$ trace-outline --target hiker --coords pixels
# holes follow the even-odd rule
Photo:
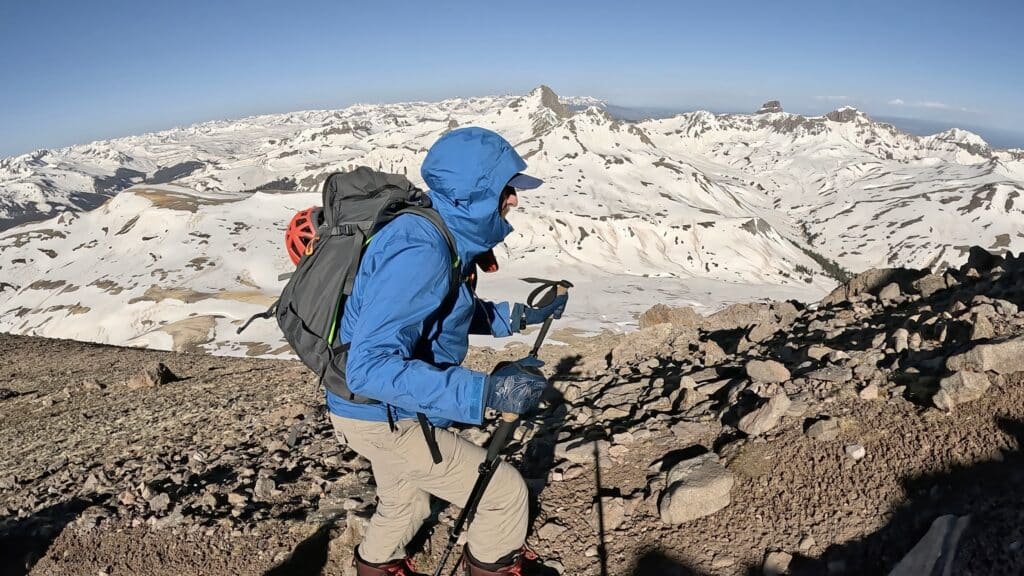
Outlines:
[[[543,182],[522,173],[527,165],[502,136],[481,128],[463,128],[445,134],[429,149],[421,174],[429,189],[429,197],[455,242],[456,262],[443,235],[429,220],[413,214],[400,215],[378,231],[368,243],[342,317],[338,338],[349,345],[346,367],[347,386],[352,393],[374,399],[379,403],[353,403],[329,391],[326,398],[331,420],[340,440],[371,462],[379,501],[362,541],[354,551],[359,576],[412,576],[413,570],[404,549],[430,514],[430,495],[463,506],[475,482],[486,451],[446,429],[453,422],[480,424],[488,407],[500,412],[521,414],[535,409],[548,382],[535,370],[514,361],[489,375],[460,367],[467,353],[469,333],[506,336],[551,317],[560,317],[568,298],[563,293],[542,308],[481,301],[465,283],[452,292],[452,266],[460,266],[463,278],[473,270],[475,258],[498,244],[513,230],[504,216],[518,204],[517,191],[537,188]],[[502,462],[488,485],[469,530],[464,555],[467,575],[519,575],[535,556],[524,548],[528,519],[528,491],[517,469]],[[418,412],[426,417],[420,426]]]

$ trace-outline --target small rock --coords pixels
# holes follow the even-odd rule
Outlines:
[[[236,492],[232,492],[227,495],[228,503],[235,507],[241,507],[245,506],[248,502],[248,497],[242,493]]]
[[[631,450],[627,446],[618,444],[610,447],[608,451],[610,457],[615,459],[620,460]]]
[[[255,483],[254,490],[254,496],[260,500],[268,500],[274,495],[276,488],[276,484],[271,478],[258,478]]]
[[[815,344],[808,348],[806,354],[808,358],[819,361],[834,351],[825,345]]]
[[[901,353],[909,348],[909,331],[903,328],[898,328],[893,334],[892,338],[893,344],[893,348],[896,353]]]
[[[151,510],[158,513],[164,512],[170,506],[170,498],[168,494],[164,493],[159,493],[148,500],[148,504]]]
[[[831,363],[835,364],[845,360],[850,360],[850,355],[843,351],[839,350],[835,350],[828,353],[826,357],[826,360]]]
[[[635,437],[633,433],[627,431],[619,433],[613,435],[612,439],[615,444],[624,445],[632,445],[635,441]]]
[[[173,374],[167,366],[162,363],[156,363],[130,378],[127,382],[127,386],[130,390],[134,390],[157,387],[169,383],[179,380],[177,376]]]
[[[590,546],[585,550],[584,555],[586,557],[590,557],[590,558],[598,556],[598,550],[596,546]]]
[[[813,537],[809,535],[805,535],[799,542],[798,547],[800,550],[805,552],[810,550],[816,545],[816,541]]]
[[[826,366],[826,367],[807,373],[806,377],[810,379],[838,383],[844,383],[850,381],[853,377],[852,369],[835,366]]]
[[[736,565],[736,559],[726,555],[721,555],[719,554],[714,556],[711,563],[712,568],[718,569],[727,568]]]
[[[731,501],[730,491],[735,481],[734,475],[722,466],[717,455],[711,452],[680,462],[670,469],[666,482],[666,486],[659,503],[659,511],[662,521],[668,524],[678,524],[706,516],[714,513],[729,505]]]
[[[704,347],[704,356],[703,365],[706,367],[714,366],[724,361],[727,357],[727,355],[720,345],[711,339],[703,343]]]
[[[81,389],[89,391],[101,391],[107,387],[94,379],[90,378],[85,380],[81,384]]]
[[[808,427],[806,433],[812,439],[823,441],[831,441],[837,439],[839,434],[840,429],[838,421],[834,419],[826,417],[818,420]]]
[[[208,492],[201,497],[200,501],[200,505],[211,509],[215,508],[219,505],[219,500],[216,494],[211,492]]]
[[[555,454],[556,458],[564,459],[577,464],[586,464],[594,462],[595,444],[597,445],[597,452],[601,459],[601,465],[605,467],[608,463],[607,460],[610,443],[606,440],[588,441],[584,441],[577,439],[571,439],[558,443],[555,448]]]
[[[870,384],[862,388],[858,393],[861,399],[866,400],[877,400],[879,397],[879,387],[875,384]]]
[[[4,388],[0,387],[0,401],[5,400],[16,397],[20,395],[20,393],[14,390],[8,388]]]
[[[563,480],[571,480],[579,477],[583,475],[586,471],[581,465],[574,464],[566,468],[563,472]]]
[[[781,576],[788,573],[790,564],[792,560],[792,556],[786,552],[778,551],[772,551],[767,554],[763,563],[762,572],[765,576]]]
[[[566,532],[567,528],[553,521],[547,521],[537,532],[537,534],[540,539],[549,541],[557,539],[560,535]]]
[[[779,383],[784,382],[790,379],[790,371],[782,364],[773,360],[750,360],[746,366],[746,372],[750,378],[756,382],[769,383]]]
[[[991,322],[987,316],[974,314],[971,321],[972,326],[971,330],[970,339],[971,341],[982,340],[988,340],[995,337],[995,330]]]
[[[865,447],[859,444],[853,444],[845,446],[844,450],[847,456],[851,458],[856,461],[860,460],[866,456],[866,451]]]
[[[563,574],[565,570],[564,565],[560,561],[552,559],[548,559],[544,561],[544,565],[550,569],[555,571],[559,575]]]
[[[601,502],[604,526],[605,530],[611,531],[620,527],[625,519],[625,507],[623,498],[619,497],[605,496],[601,498]],[[592,507],[589,521],[591,526],[596,529],[598,528],[598,510],[596,502]]]

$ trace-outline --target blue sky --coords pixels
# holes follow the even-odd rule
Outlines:
[[[633,1],[629,2],[400,2],[383,0],[354,2],[104,1],[8,0],[0,5],[0,156],[151,131],[207,120],[315,108],[338,108],[356,102],[383,102],[525,92],[544,82],[561,95],[592,95],[620,105],[750,112],[767,99],[780,99],[788,111],[813,114],[850,104],[876,116],[912,118],[991,131],[1024,141],[1024,43],[1020,42],[1023,2],[866,1],[858,2]]]

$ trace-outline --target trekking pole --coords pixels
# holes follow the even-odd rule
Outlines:
[[[433,576],[440,576],[453,549],[467,524],[472,522],[478,506],[489,483],[500,463],[500,453],[504,448],[518,423],[519,415],[511,412],[502,412],[501,421],[490,442],[484,459],[478,469],[478,476],[465,505],[450,533],[445,549]],[[529,304],[542,288],[551,287],[544,299],[550,302],[558,294],[564,293],[573,285],[566,280],[560,281],[543,281],[549,284],[536,290],[528,299]],[[540,348],[548,333],[553,318],[547,317],[544,322],[529,356],[536,358]]]

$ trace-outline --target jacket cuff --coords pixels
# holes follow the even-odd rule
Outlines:
[[[469,408],[470,423],[481,424],[483,420],[484,409],[487,402],[489,393],[488,376],[482,373],[476,372],[472,372],[470,385],[475,387],[476,393],[470,395],[470,399],[473,403]]]
[[[510,327],[512,333],[519,333],[525,326],[525,305],[522,303],[515,303],[512,308],[510,316]]]

